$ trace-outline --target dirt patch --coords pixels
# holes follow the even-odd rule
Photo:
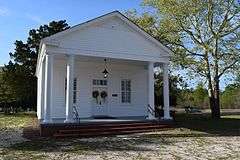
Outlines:
[[[211,159],[239,159],[240,155],[240,136],[234,136],[220,137],[211,135],[207,136],[204,132],[203,136],[199,136],[201,133],[196,134],[197,136],[183,136],[189,134],[194,134],[189,129],[174,129],[174,130],[155,132],[138,134],[109,137],[88,138],[82,139],[62,139],[58,140],[54,139],[44,139],[44,138],[27,141],[23,141],[4,148],[1,153],[3,158],[20,159],[28,159],[32,158],[37,159],[70,159],[68,160],[75,159],[118,159],[122,160],[129,159],[145,160],[152,159],[196,159],[200,160]],[[174,136],[176,135],[183,135],[181,136]]]
[[[223,119],[218,121],[214,121],[203,117],[187,116],[181,115],[178,122],[181,124],[178,128],[156,132],[106,137],[88,138],[80,139],[76,138],[58,139],[41,138],[37,136],[34,138],[27,139],[22,137],[23,130],[22,123],[13,128],[13,127],[8,128],[5,124],[0,133],[0,159],[22,160],[37,159],[66,160],[84,159],[95,160],[106,159],[133,160],[166,159],[174,160],[183,159],[187,160],[194,159],[201,160],[210,159],[208,160],[223,159],[236,160],[240,159],[240,144],[239,119],[238,117]],[[11,120],[10,126],[14,126],[16,119]]]

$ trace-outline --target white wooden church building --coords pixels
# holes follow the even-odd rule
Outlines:
[[[118,11],[114,11],[61,32],[46,38],[41,41],[39,55],[37,63],[36,75],[38,79],[37,114],[38,118],[42,124],[47,123],[76,123],[76,113],[78,113],[78,118],[83,119],[93,119],[97,117],[107,117],[136,119],[140,118],[155,119],[154,114],[148,111],[148,106],[154,110],[154,67],[159,66],[163,68],[164,76],[164,119],[170,119],[169,108],[169,93],[168,70],[170,50],[164,46],[155,39],[141,29]]]

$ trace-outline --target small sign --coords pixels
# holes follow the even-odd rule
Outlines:
[[[112,97],[118,97],[118,94],[112,94]]]

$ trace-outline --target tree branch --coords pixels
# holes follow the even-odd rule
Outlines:
[[[203,73],[201,73],[205,71],[204,70],[200,71],[194,68],[190,65],[189,64],[189,69],[190,69],[196,73],[196,74],[200,74],[199,75],[204,77],[207,78],[206,72],[205,74]]]
[[[195,53],[186,48],[184,45],[173,42],[172,43],[172,44],[182,47],[184,49],[189,53],[190,53],[191,56],[198,56],[203,57],[206,55],[202,54]]]
[[[215,36],[216,34],[213,29],[213,4],[212,0],[209,0],[208,5],[208,17],[207,15],[208,26],[212,34]]]
[[[240,59],[236,59],[235,61],[223,69],[223,70],[218,76],[219,79],[227,70],[232,68],[239,60]]]
[[[226,32],[224,32],[226,33],[219,36],[222,37],[223,37],[228,35],[232,33],[238,29],[240,28],[240,24],[230,30]]]
[[[197,26],[199,25],[197,21],[195,20],[196,24],[197,25],[194,24],[192,19],[190,17],[189,20],[190,18],[190,22],[196,31],[198,33],[196,35],[199,39],[202,45],[203,44],[204,44],[203,40],[201,36],[202,35],[199,27]],[[196,19],[198,17],[194,16],[195,18]]]
[[[177,19],[176,19],[179,24],[179,25],[183,31],[185,31],[189,36],[190,34],[190,36],[193,40],[194,41],[199,44],[202,45],[201,43],[190,30],[185,29],[184,25],[183,25],[181,20]]]
[[[227,22],[231,20],[235,15],[235,13],[232,17],[228,18],[229,15],[228,15],[231,10],[230,11],[231,5],[234,1],[234,0],[231,1],[230,3],[228,0],[228,4],[229,4],[226,12],[224,16],[224,18],[219,28],[218,33],[220,33],[223,29],[226,23]]]

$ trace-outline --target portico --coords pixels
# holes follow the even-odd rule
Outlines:
[[[38,117],[42,124],[57,123],[77,123],[74,108],[75,107],[80,119],[93,118],[97,116],[118,118],[122,117],[131,119],[140,117],[150,120],[155,120],[154,108],[154,67],[159,66],[163,69],[164,97],[164,117],[161,118],[168,120],[171,119],[169,105],[169,79],[168,75],[169,65],[169,50],[130,21],[124,16],[118,12],[113,12],[89,22],[51,36],[42,40],[38,61],[36,74],[38,78]],[[97,35],[103,32],[109,33],[108,37],[102,35],[97,39],[91,39],[92,34]],[[109,73],[108,77],[104,77],[102,72],[106,68]],[[103,62],[107,59],[107,63]]]

